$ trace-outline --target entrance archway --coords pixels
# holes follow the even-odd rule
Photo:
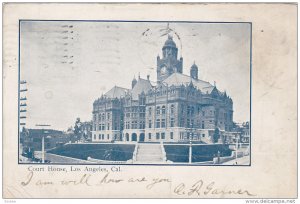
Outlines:
[[[132,141],[137,141],[137,134],[136,133],[132,133]]]
[[[145,140],[145,134],[143,133],[141,133],[139,139],[140,142],[144,142]]]

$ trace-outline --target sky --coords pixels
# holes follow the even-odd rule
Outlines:
[[[183,56],[183,73],[189,75],[190,66],[195,62],[199,69],[199,79],[212,83],[216,82],[217,89],[224,91],[232,98],[234,111],[233,118],[235,122],[244,122],[250,119],[250,24],[242,23],[183,23],[149,22],[101,22],[47,21],[21,21],[20,34],[20,80],[26,80],[26,85],[21,85],[29,90],[25,93],[27,99],[26,128],[35,128],[37,123],[51,125],[52,129],[65,130],[74,124],[77,117],[84,121],[92,120],[92,105],[96,99],[116,85],[126,88],[130,88],[132,79],[139,75],[144,79],[149,73],[151,81],[156,81],[156,59],[158,55],[162,56],[162,48],[168,33],[172,36],[179,50],[178,57]]]

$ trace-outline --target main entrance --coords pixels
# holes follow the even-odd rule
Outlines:
[[[145,134],[143,133],[141,133],[139,138],[139,142],[144,142],[145,140]]]
[[[136,133],[132,133],[132,141],[137,141],[137,134]]]

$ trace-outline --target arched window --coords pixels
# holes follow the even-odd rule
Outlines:
[[[190,106],[187,106],[187,113],[189,116],[190,112],[190,108],[191,110]]]
[[[171,114],[174,114],[174,105],[172,104],[170,109],[172,110],[170,110]]]
[[[162,114],[164,115],[166,112],[165,106],[162,106]]]
[[[160,113],[160,107],[158,105],[156,108],[156,114],[159,115]]]

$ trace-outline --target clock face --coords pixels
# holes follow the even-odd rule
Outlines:
[[[167,73],[167,69],[164,65],[161,69],[161,74],[164,75]]]

